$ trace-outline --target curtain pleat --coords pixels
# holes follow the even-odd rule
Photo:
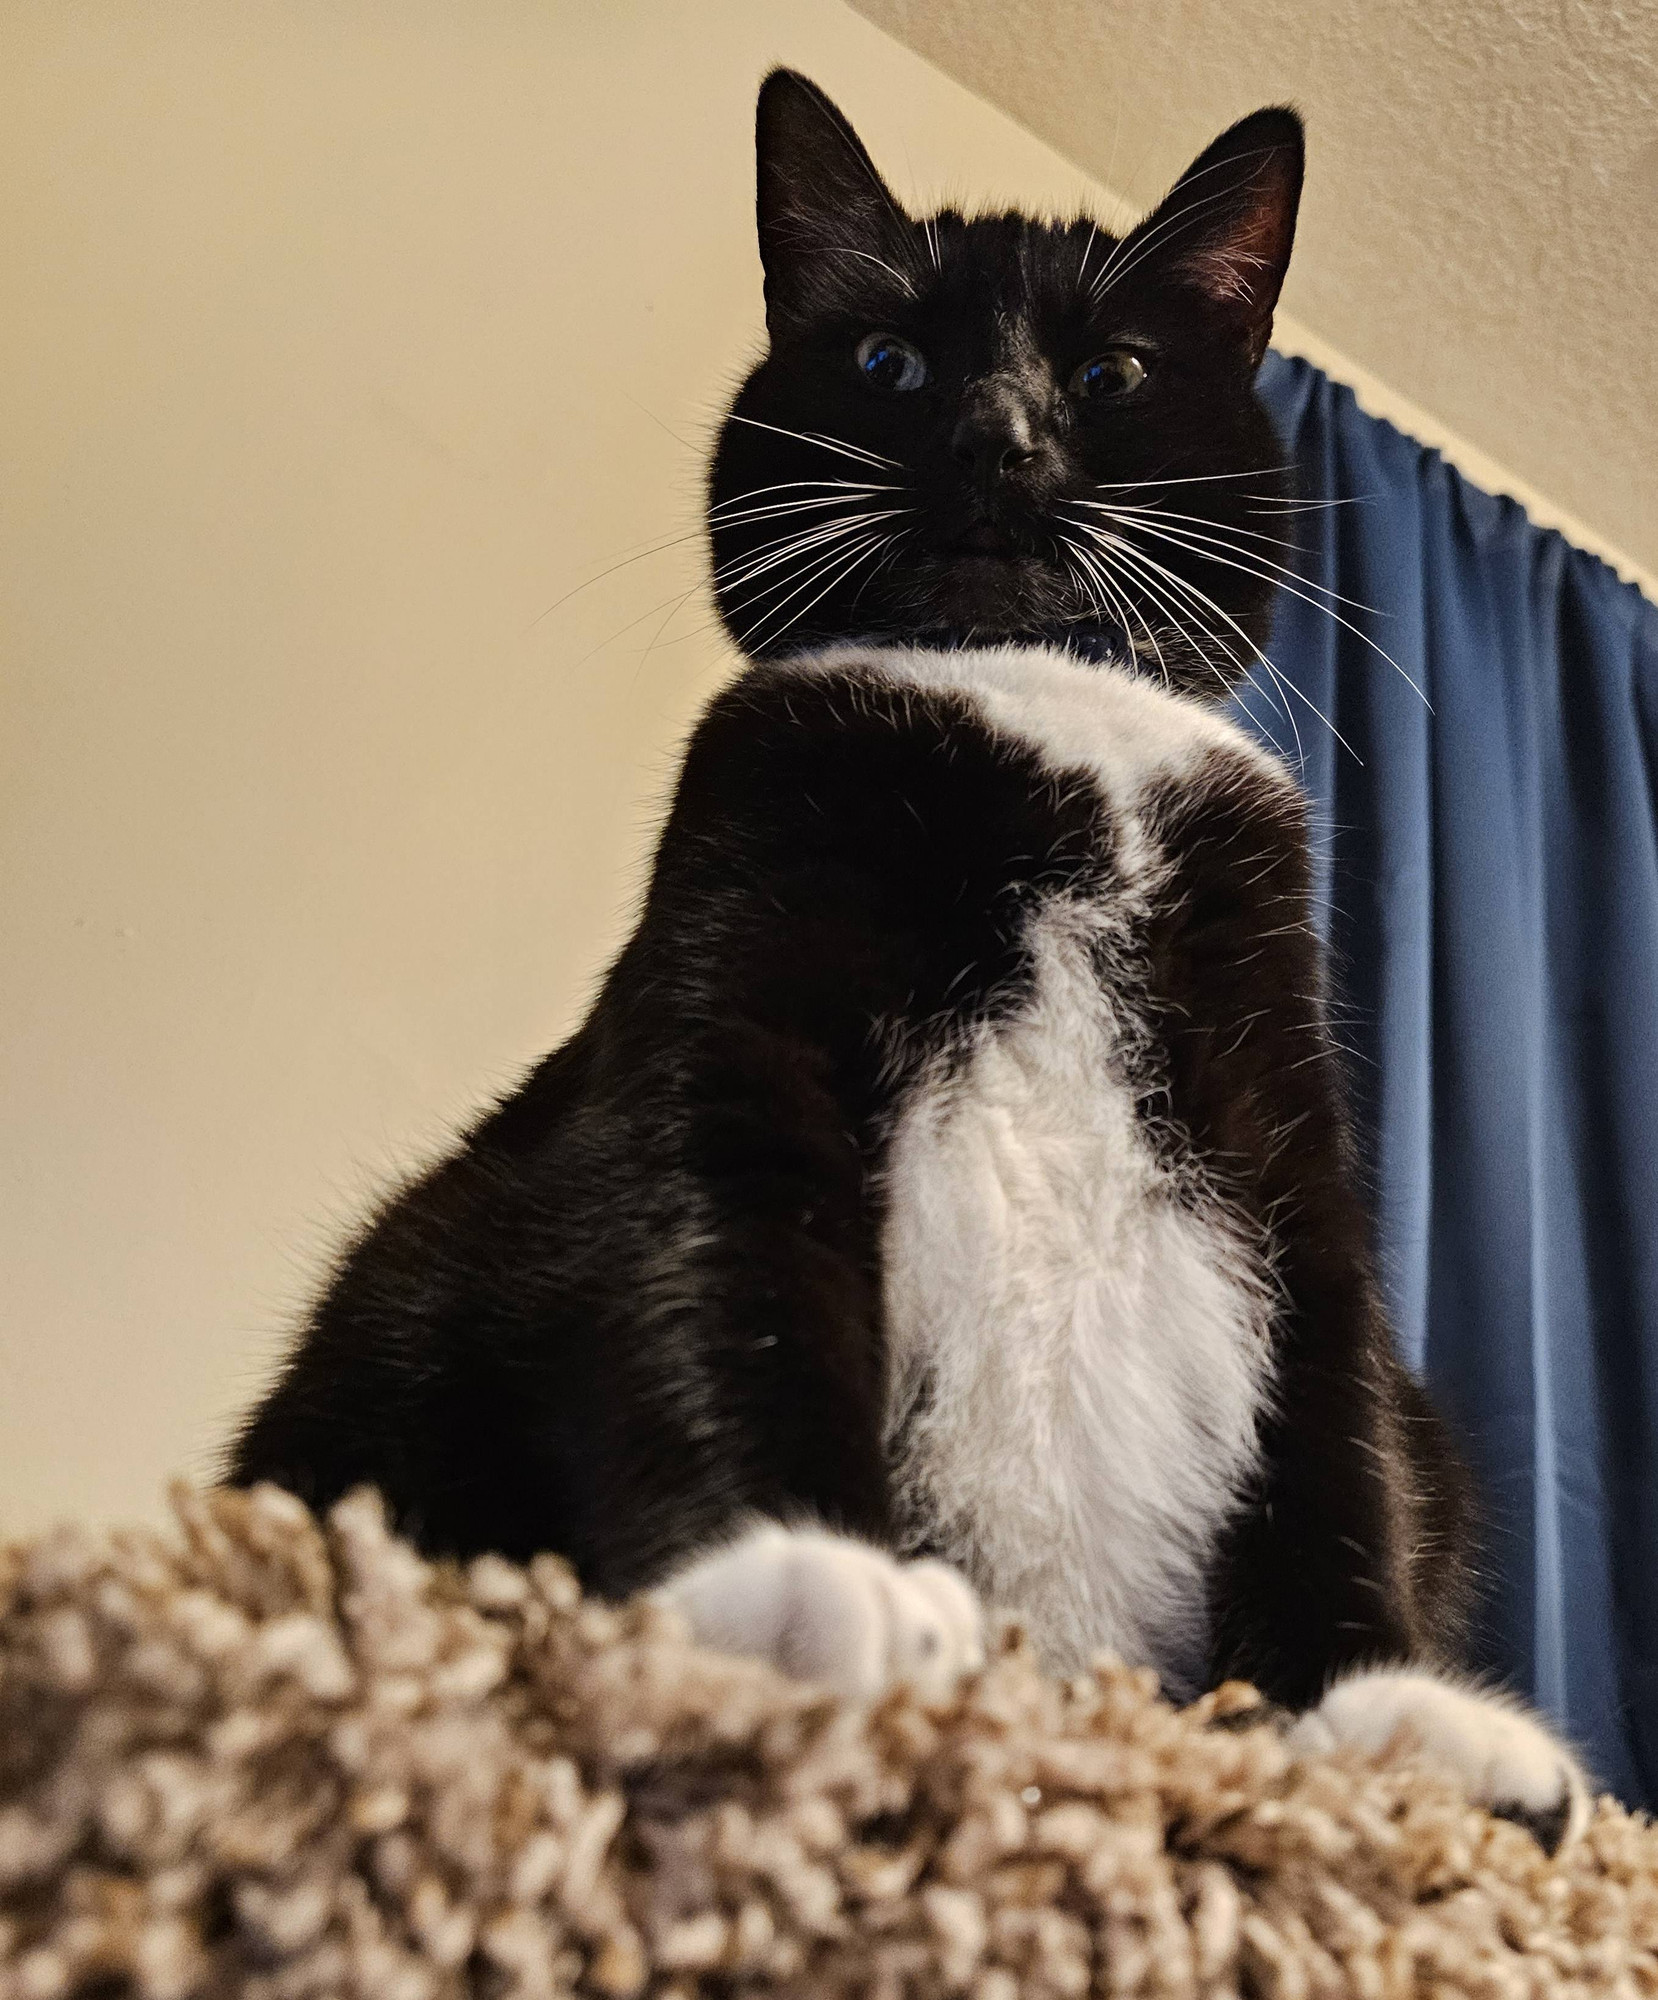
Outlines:
[[[1438,454],[1359,410],[1351,394],[1305,363],[1269,355],[1260,384],[1310,501],[1338,503],[1284,516],[1304,597],[1283,595],[1270,656],[1289,693],[1260,680],[1238,702],[1245,720],[1297,770],[1315,807],[1314,880],[1377,1225],[1378,1252],[1404,1358],[1426,1378],[1465,1439],[1481,1483],[1486,1517],[1480,1662],[1546,1707],[1584,1749],[1602,1782],[1631,1803],[1658,1806],[1658,609],[1598,561],[1461,478]]]

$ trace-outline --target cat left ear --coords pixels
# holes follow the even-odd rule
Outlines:
[[[839,303],[866,303],[883,290],[914,291],[907,269],[914,259],[913,226],[886,185],[847,119],[819,88],[799,73],[779,68],[767,77],[759,94],[756,125],[758,234],[764,272],[768,327],[774,332]]]
[[[1233,322],[1244,340],[1252,367],[1260,362],[1270,338],[1274,311],[1291,254],[1304,168],[1304,129],[1297,113],[1286,107],[1269,107],[1244,118],[1219,137],[1190,166],[1156,210],[1132,234],[1166,273],[1202,293],[1221,316]]]

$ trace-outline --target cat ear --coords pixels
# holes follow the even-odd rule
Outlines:
[[[1244,118],[1215,140],[1186,171],[1156,210],[1131,233],[1162,271],[1205,295],[1217,312],[1234,322],[1254,365],[1260,361],[1271,335],[1272,319],[1292,248],[1304,166],[1303,126],[1298,115],[1287,107],[1269,107]]]
[[[882,291],[913,292],[907,269],[915,257],[913,227],[844,116],[822,91],[800,74],[780,68],[767,77],[759,94],[756,125],[758,235],[763,266],[768,326],[773,332],[839,304],[878,304]]]

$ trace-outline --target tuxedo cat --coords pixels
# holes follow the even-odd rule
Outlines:
[[[638,924],[582,1027],[360,1237],[234,1451],[235,1480],[274,1479],[320,1505],[366,1480],[429,1551],[563,1552],[595,1591],[660,1590],[705,1638],[865,1694],[902,1675],[940,1687],[979,1657],[981,1605],[1017,1611],[1057,1670],[1107,1647],[1154,1666],[1177,1698],[1240,1674],[1296,1715],[1298,1741],[1379,1745],[1404,1726],[1483,1798],[1557,1842],[1586,1810],[1582,1774],[1535,1718],[1455,1678],[1470,1600],[1468,1482],[1438,1420],[1395,1356],[1372,1265],[1309,918],[1303,801],[1288,775],[1212,706],[1261,658],[1292,494],[1253,384],[1291,247],[1303,162],[1298,119],[1267,109],[1224,133],[1137,229],[902,211],[841,114],[805,79],[777,72],[759,98],[759,214],[769,348],[737,396],[712,464],[708,517],[719,610],[750,665],[708,708],[691,739]]]

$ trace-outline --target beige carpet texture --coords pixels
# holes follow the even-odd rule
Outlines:
[[[758,1666],[694,1650],[665,1612],[584,1602],[563,1564],[431,1566],[390,1536],[372,1496],[350,1498],[324,1523],[267,1488],[248,1495],[179,1493],[173,1534],[57,1532],[0,1555],[0,2000],[462,1996],[966,1995],[981,2000],[1109,1995],[1320,1996],[1658,1994],[1658,1830],[1604,1800],[1584,1837],[1551,1863],[1523,1830],[1477,1811],[1395,1749],[1388,1758],[1291,1758],[1271,1726],[1249,1726],[1250,1692],[1231,1687],[1180,1713],[1159,1700],[1148,1676],[1108,1663],[1068,1684],[1043,1677],[1015,1635],[949,1705],[925,1707],[901,1689],[869,1708],[843,1704]]]

